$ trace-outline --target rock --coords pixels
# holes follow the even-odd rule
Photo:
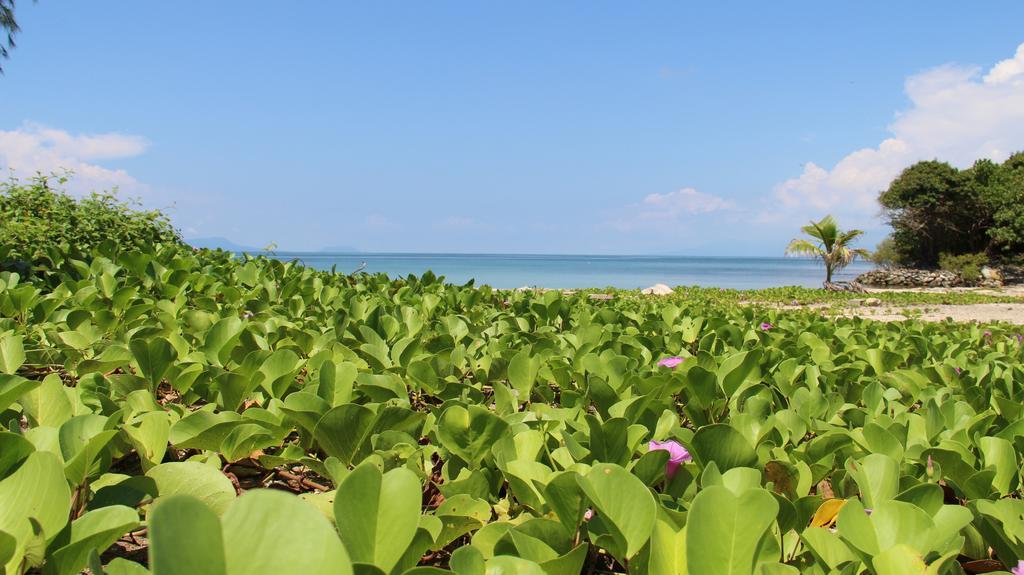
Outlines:
[[[983,266],[980,271],[983,280],[1002,283],[1004,279],[1003,273],[1000,269],[988,266]]]
[[[866,285],[885,287],[948,287],[968,285],[959,275],[953,272],[941,270],[928,270],[905,268],[889,268],[885,269],[878,269],[867,272],[857,277],[856,282]]]
[[[669,286],[659,283],[644,289],[640,293],[647,295],[669,295],[673,293],[673,291]]]
[[[873,307],[881,305],[882,301],[878,298],[865,298],[862,303],[863,306],[868,306]]]

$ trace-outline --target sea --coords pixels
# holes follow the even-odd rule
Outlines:
[[[475,279],[475,284],[507,289],[533,287],[570,289],[611,287],[623,289],[644,288],[656,284],[752,289],[785,286],[821,287],[825,272],[819,261],[802,258],[753,257],[645,256],[476,254],[398,253],[370,253],[280,252],[273,256],[285,261],[296,260],[318,269],[333,269],[344,274],[359,270],[369,273],[384,273],[393,278],[424,274],[428,270],[452,283],[463,284]],[[857,261],[836,275],[833,280],[848,280],[874,268],[873,264]]]

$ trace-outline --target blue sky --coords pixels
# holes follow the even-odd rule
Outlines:
[[[918,159],[940,157],[962,166],[983,155],[999,159],[1024,146],[1024,6],[1019,0],[981,2],[561,2],[474,3],[62,2],[18,2],[22,33],[0,80],[0,166],[21,173],[67,166],[77,172],[75,192],[115,185],[152,207],[167,207],[187,237],[224,236],[243,244],[301,250],[342,244],[369,251],[778,255],[805,220],[831,211],[851,226],[865,227],[869,247],[885,234],[872,198],[898,170]]]

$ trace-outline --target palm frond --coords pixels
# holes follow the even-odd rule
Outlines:
[[[795,255],[802,256],[823,257],[825,253],[820,246],[814,244],[806,240],[800,239],[795,239],[790,242],[785,251],[785,255]]]

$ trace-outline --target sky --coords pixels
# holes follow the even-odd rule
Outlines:
[[[778,256],[804,223],[832,212],[844,226],[865,229],[864,247],[871,247],[887,233],[875,197],[903,168],[921,159],[941,159],[964,168],[983,156],[999,161],[1024,147],[1024,5],[1020,0],[960,1],[554,2],[135,2],[18,2],[22,32],[0,79],[0,170],[21,176],[70,168],[74,195],[117,187],[120,195],[167,211],[186,238],[224,236],[239,244],[299,251],[335,246],[386,252],[648,254]]]

